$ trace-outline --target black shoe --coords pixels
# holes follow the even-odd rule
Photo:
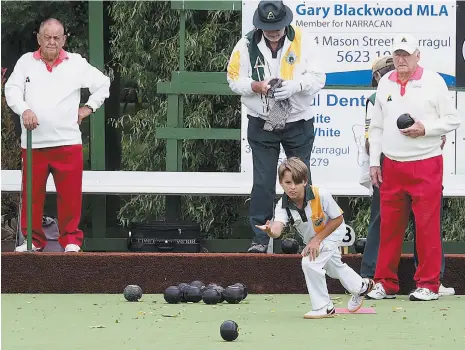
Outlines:
[[[252,243],[251,247],[249,248],[247,252],[250,253],[267,253],[267,249],[268,247],[267,245],[259,244]]]

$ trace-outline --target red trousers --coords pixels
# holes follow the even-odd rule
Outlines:
[[[57,215],[60,234],[58,241],[63,248],[68,244],[75,244],[81,247],[83,240],[83,232],[78,227],[81,217],[83,160],[82,145],[70,145],[32,150],[32,234],[33,244],[38,248],[43,248],[47,243],[42,227],[42,219],[46,194],[46,185],[49,174],[53,176],[57,193]],[[23,163],[22,180],[23,188],[22,193],[21,226],[23,235],[27,238],[27,212],[26,155],[26,150],[22,149],[22,156]]]
[[[441,261],[442,257],[440,227],[440,211],[443,175],[443,159],[441,155],[433,158],[417,161],[403,162],[393,161],[385,156],[382,167],[382,173],[383,181],[380,187],[381,202],[380,203],[381,223],[379,252],[375,275],[375,281],[382,284],[387,294],[394,294],[399,291],[398,274],[397,276],[402,247],[409,218],[410,208],[414,211],[416,230],[416,246],[418,257],[418,265],[414,278],[417,288],[427,288],[438,294],[440,282]]]

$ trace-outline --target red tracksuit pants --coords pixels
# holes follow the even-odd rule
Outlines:
[[[42,219],[46,194],[46,185],[49,174],[53,176],[57,193],[57,216],[60,233],[58,241],[63,248],[68,244],[75,244],[81,247],[83,240],[83,232],[77,228],[81,219],[83,162],[82,145],[64,146],[36,149],[32,149],[32,234],[33,244],[38,248],[43,248],[47,242],[42,226]],[[27,238],[27,194],[26,171],[27,161],[25,148],[22,152],[23,165],[22,178],[23,189],[22,194],[21,225],[23,235]]]
[[[443,156],[437,156],[429,159],[405,162],[394,161],[386,157],[383,162],[382,171],[383,182],[380,187],[380,201],[381,224],[379,253],[374,280],[382,284],[387,294],[395,294],[399,292],[398,269],[402,247],[409,218],[410,208],[414,211],[416,230],[416,247],[419,261],[414,278],[417,288],[427,288],[437,294],[439,289],[442,252],[441,247],[440,222],[440,211],[443,175]]]

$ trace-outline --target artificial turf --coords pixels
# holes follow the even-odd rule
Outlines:
[[[14,350],[31,349],[49,350],[108,349],[116,350],[177,349],[355,349],[465,349],[465,296],[444,297],[432,302],[410,302],[406,296],[398,296],[396,300],[365,301],[364,307],[374,307],[377,313],[373,315],[354,314],[339,315],[331,319],[307,320],[302,317],[310,308],[309,296],[301,294],[252,294],[239,304],[227,304],[207,305],[202,302],[172,305],[166,304],[161,294],[144,295],[139,302],[127,302],[122,295],[105,294],[2,294],[2,349]],[[229,343],[222,340],[219,333],[221,322],[230,319],[236,321],[241,329],[237,340]],[[336,307],[346,307],[348,295],[332,295]]]

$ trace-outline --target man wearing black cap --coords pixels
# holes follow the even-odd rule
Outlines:
[[[231,55],[227,70],[227,78],[231,90],[240,95],[242,103],[247,107],[248,117],[248,142],[252,151],[253,167],[253,184],[250,207],[250,223],[254,233],[254,241],[248,251],[255,253],[266,253],[269,237],[256,227],[264,224],[273,217],[273,204],[276,194],[276,179],[280,148],[282,144],[287,157],[298,157],[309,167],[314,138],[313,113],[311,105],[314,95],[325,86],[326,77],[315,60],[318,56],[311,41],[303,37],[301,31],[291,25],[293,15],[289,7],[285,6],[282,1],[261,1],[254,15],[253,22],[255,28],[238,41]]]

